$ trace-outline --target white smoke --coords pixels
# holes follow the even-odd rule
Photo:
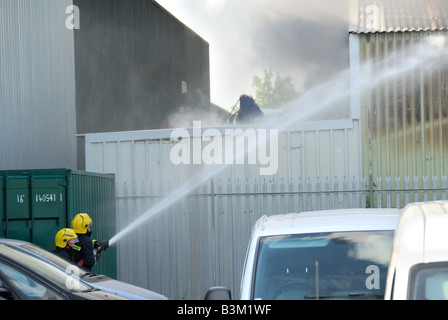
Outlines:
[[[226,109],[230,109],[241,94],[255,95],[252,86],[252,75],[262,76],[265,69],[270,69],[283,75],[292,75],[297,91],[302,91],[303,84],[307,79],[316,82],[327,79],[348,66],[348,0],[335,1],[331,0],[280,0],[276,1],[266,0],[187,0],[156,0],[160,4],[210,44],[210,69],[212,102]]]

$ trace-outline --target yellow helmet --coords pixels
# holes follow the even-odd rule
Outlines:
[[[92,220],[87,213],[79,213],[73,218],[72,223],[72,229],[78,234],[83,234],[87,233],[87,229],[92,222]]]
[[[56,246],[61,248],[65,248],[69,240],[74,239],[76,244],[77,241],[78,243],[77,235],[74,230],[67,228],[66,228],[59,230],[55,237],[55,242]]]

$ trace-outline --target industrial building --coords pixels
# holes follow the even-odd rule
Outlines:
[[[156,129],[169,126],[169,115],[184,106],[210,110],[209,44],[153,0],[2,0],[0,6],[0,169],[33,169],[67,167],[75,169],[84,169],[83,145],[82,134],[92,132]]]

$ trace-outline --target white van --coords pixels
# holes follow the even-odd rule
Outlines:
[[[394,248],[387,281],[386,294],[385,299],[406,299],[415,300],[429,299],[444,300],[448,299],[448,201],[434,201],[408,204],[402,211],[394,242]]]
[[[254,226],[248,248],[242,277],[240,295],[241,299],[271,300],[332,299],[383,299],[384,295],[388,268],[393,248],[394,232],[398,223],[399,209],[339,209],[332,210],[296,213],[282,215],[264,216],[258,220]],[[221,298],[226,296],[222,292],[223,288],[215,289],[215,295]]]

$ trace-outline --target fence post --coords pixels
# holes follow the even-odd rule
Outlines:
[[[446,189],[447,191],[446,183],[447,177],[446,175],[442,175],[441,178],[441,188],[445,191],[442,191],[441,198],[442,200],[446,200]]]
[[[369,176],[369,188],[370,204],[370,208],[373,208],[373,200],[374,202],[373,195],[373,176],[371,173]]]
[[[294,196],[295,195],[291,194],[289,196],[289,212],[294,212]],[[294,192],[294,180],[295,179],[291,178],[289,180],[289,192]]]
[[[330,193],[330,180],[328,176],[325,179],[325,209],[328,210],[330,209],[331,196]]]
[[[254,179],[254,183],[253,190],[255,194],[254,199],[254,221],[255,221],[260,217],[262,216],[261,211],[259,205],[259,187],[258,180],[256,179]]]
[[[306,190],[308,193],[306,199],[307,211],[311,211],[312,209],[312,201],[313,203],[312,196],[312,181],[310,177],[308,177],[307,180],[307,186]]]
[[[250,183],[249,179],[246,179],[245,182],[245,194],[246,192],[245,201],[245,212],[247,213],[246,220],[246,234],[248,234],[248,237],[244,240],[246,240],[246,243],[249,239],[249,237],[251,230],[251,219],[252,213],[251,215],[250,197],[249,195],[250,191]]]
[[[361,175],[360,182],[360,190],[362,191],[361,196],[361,203],[363,208],[366,208],[367,206],[366,191],[365,193],[366,185],[366,177],[362,176]],[[373,199],[371,198],[370,197],[369,206],[370,207],[372,207],[372,203]]]
[[[387,208],[391,208],[391,176],[386,176],[386,188],[387,192],[386,196],[387,202]]]
[[[413,190],[417,190],[418,189],[418,185],[419,177],[418,176],[414,176],[413,178],[414,182],[413,188],[415,189]],[[414,193],[414,202],[418,202],[419,199],[418,192],[416,191]]]
[[[382,208],[382,177],[377,177],[377,189],[378,193],[377,202],[377,206],[378,208]]]
[[[337,177],[334,177],[333,181],[334,193],[334,208],[337,209],[339,208],[339,192],[338,194],[339,188],[339,182]]]
[[[218,228],[219,242],[218,247],[221,248],[225,246],[224,241],[224,220],[223,213],[224,215],[223,192],[223,183],[222,179],[218,179],[218,195],[219,193],[218,202]],[[219,250],[219,283],[220,285],[224,284],[224,250]]]
[[[216,234],[215,212],[215,195],[214,180],[212,177],[210,180],[210,193],[211,221],[211,230],[212,236],[211,234],[212,242],[212,278],[213,284],[217,283],[216,264],[216,238],[215,240]]]
[[[321,181],[320,177],[317,177],[316,180],[316,210],[321,210]]]
[[[271,208],[272,208],[270,213],[273,214],[279,214],[278,207],[277,194],[277,182],[276,178],[272,178],[270,185],[271,183]]]
[[[263,178],[262,181],[262,205],[263,215],[267,215],[268,213],[267,209],[268,205],[267,198],[267,183],[266,178]]]
[[[409,190],[410,188],[409,181],[410,183],[410,177],[408,176],[404,176],[404,184],[405,190]],[[405,192],[405,205],[409,203],[410,201],[409,192]]]
[[[348,208],[350,207],[349,203],[348,186],[348,178],[345,176],[344,175],[343,182],[343,208]]]
[[[438,177],[436,175],[432,175],[432,187],[433,189],[437,189],[437,181]],[[433,196],[432,200],[437,200],[437,192],[435,191],[433,191]]]
[[[427,191],[424,191],[423,195],[423,199],[424,201],[428,201],[428,192],[427,194],[428,186],[428,176],[424,176],[422,177],[423,179],[423,189]]]
[[[354,192],[357,190],[357,184],[356,182],[357,180],[355,176],[353,176],[351,180],[352,196],[352,201],[351,201],[353,206],[355,207],[359,207],[358,194]]]
[[[283,178],[281,178],[280,183],[280,212],[281,214],[285,214],[286,213],[285,196],[285,183]]]
[[[303,185],[302,178],[298,178],[298,193],[299,191],[298,199],[298,203],[299,209],[298,207],[298,212],[302,212],[303,210]]]
[[[398,210],[401,206],[400,191],[399,193],[400,187],[400,176],[395,176],[395,180],[396,196],[396,208],[398,208]]]

